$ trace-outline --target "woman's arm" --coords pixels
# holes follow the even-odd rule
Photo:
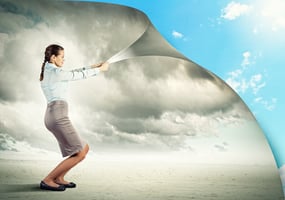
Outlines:
[[[109,63],[105,62],[106,63],[102,63],[94,64],[88,67],[84,67],[82,68],[69,71],[62,70],[61,68],[57,69],[57,71],[56,72],[60,81],[71,81],[85,79],[96,75],[100,73],[100,71],[107,71]]]

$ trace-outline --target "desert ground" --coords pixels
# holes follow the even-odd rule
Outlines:
[[[70,181],[77,183],[77,188],[73,189],[67,189],[63,192],[44,191],[39,189],[39,183],[45,174],[57,164],[58,160],[18,160],[0,159],[0,199],[4,200],[8,199],[43,200],[57,199],[96,200],[169,200],[195,199],[198,200],[235,200],[279,200],[284,199],[280,179],[276,169],[272,166],[261,166],[257,165],[253,166],[237,165],[203,164],[196,164],[184,162],[175,162],[154,160],[108,159],[95,159],[91,157],[87,157],[85,161],[72,170],[66,178]]]

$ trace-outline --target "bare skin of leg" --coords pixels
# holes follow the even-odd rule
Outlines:
[[[50,186],[54,187],[58,187],[59,186],[57,183],[65,184],[69,183],[68,182],[64,180],[64,177],[69,170],[71,169],[81,161],[84,159],[89,150],[89,147],[86,143],[86,146],[79,152],[74,155],[71,156],[64,160],[55,167],[43,180],[44,182]]]

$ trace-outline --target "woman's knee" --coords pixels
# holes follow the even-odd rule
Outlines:
[[[77,156],[79,161],[80,161],[84,160],[89,150],[89,146],[90,145],[86,144],[83,149],[76,154],[76,156]]]
[[[89,150],[89,146],[90,145],[86,144],[83,150],[85,151],[85,154],[87,154]]]

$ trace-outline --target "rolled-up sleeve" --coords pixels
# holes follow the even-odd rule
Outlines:
[[[70,71],[61,70],[63,69],[59,68],[56,70],[57,78],[61,81],[73,81],[77,80],[86,79],[86,78],[94,76],[100,73],[100,69],[98,68],[91,68],[90,66],[88,67],[84,67],[79,69],[75,69]]]

